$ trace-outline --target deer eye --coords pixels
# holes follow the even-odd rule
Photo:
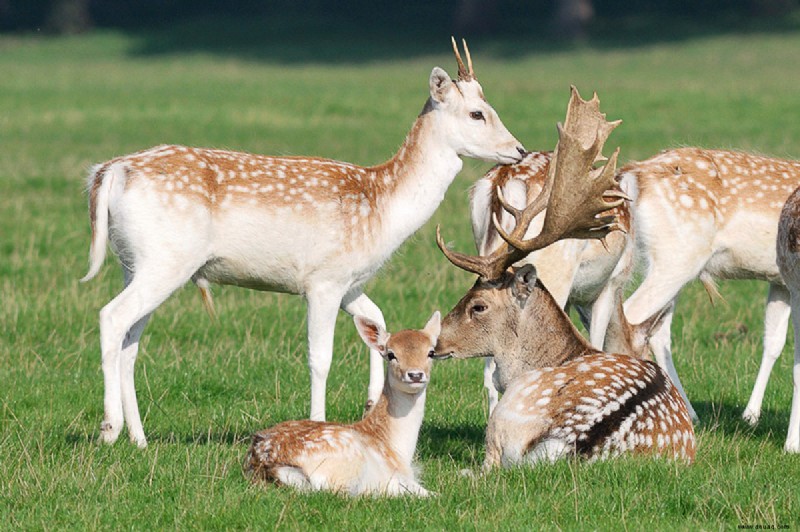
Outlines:
[[[470,112],[470,117],[474,120],[484,120],[485,122],[485,117],[481,111],[472,111],[474,112]]]
[[[388,351],[387,354],[387,359],[390,361],[395,361],[396,359],[395,353],[392,351]]]
[[[431,349],[428,354],[429,359],[430,358],[433,358],[435,355],[435,351],[432,349]]]
[[[482,313],[486,311],[488,307],[485,304],[481,303],[476,303],[471,306],[470,311],[470,315],[478,314]]]

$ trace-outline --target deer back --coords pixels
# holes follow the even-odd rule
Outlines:
[[[800,182],[800,162],[766,157],[731,151],[682,148],[663,152],[647,160],[626,165],[620,172],[636,179],[638,196],[633,206],[637,245],[649,262],[663,268],[699,264],[714,277],[758,279],[779,282],[774,245],[780,211],[787,198]]]

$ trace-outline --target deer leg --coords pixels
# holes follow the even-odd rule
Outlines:
[[[122,406],[125,421],[128,427],[130,441],[143,449],[147,444],[139,411],[134,382],[134,366],[138,354],[139,340],[151,314],[147,314],[135,323],[126,334],[123,340],[120,365],[120,383]],[[133,278],[132,272],[123,266],[125,287],[129,285]]]
[[[605,286],[591,306],[589,330],[590,341],[593,347],[602,350],[615,301],[615,297],[616,287],[609,284]]]
[[[484,386],[487,392],[488,402],[488,414],[490,417],[499,400],[499,393],[494,384],[493,375],[496,369],[496,364],[493,357],[486,357],[484,367]]]
[[[675,305],[673,303],[665,313],[661,323],[652,334],[649,343],[656,361],[659,366],[665,371],[685,402],[689,414],[693,422],[698,423],[699,419],[691,404],[679,378],[671,354],[671,323],[673,318]]]
[[[384,317],[379,307],[362,292],[360,290],[345,297],[342,303],[342,308],[349,314],[353,316],[358,315],[364,316],[374,321],[386,329]],[[368,398],[365,407],[365,413],[369,411],[377,402],[383,390],[385,369],[382,356],[377,351],[370,349],[370,373],[368,391]]]
[[[188,271],[160,270],[137,270],[134,276],[120,294],[100,310],[100,330],[104,387],[104,420],[101,426],[101,440],[106,443],[114,443],[119,436],[126,418],[131,425],[131,438],[141,447],[146,446],[133,384],[133,366],[140,336],[149,315],[173,292],[189,279],[195,268]]]
[[[793,380],[793,388],[792,405],[786,442],[784,448],[786,452],[796,453],[800,453],[800,339],[800,309],[795,308],[791,313],[795,338],[794,349]],[[793,307],[800,305],[800,294],[794,293],[791,298]]]
[[[331,286],[316,287],[306,294],[307,304],[307,319],[308,357],[311,385],[311,399],[310,420],[325,421],[326,383],[331,366],[336,317],[342,301],[342,293]]]
[[[134,382],[134,367],[138,353],[139,339],[151,315],[150,312],[136,322],[126,334],[122,345],[120,366],[121,374],[121,395],[124,420],[128,425],[129,437],[131,442],[143,449],[147,444],[139,411]]]
[[[752,393],[742,417],[751,425],[757,424],[760,417],[762,403],[767,384],[773,367],[785,345],[789,318],[791,313],[790,300],[790,293],[786,287],[776,284],[770,284],[767,300],[765,315],[764,348],[760,367]]]
[[[602,350],[609,325],[617,303],[617,294],[622,297],[622,291],[629,277],[633,252],[630,241],[626,246],[609,279],[592,304],[590,312],[589,335],[592,346]]]
[[[659,312],[671,302],[672,306],[657,329],[653,333],[650,339],[650,345],[658,365],[667,372],[673,383],[679,391],[686,404],[693,421],[697,422],[698,418],[683,388],[672,360],[670,330],[674,309],[674,302],[679,292],[685,284],[698,276],[702,270],[703,264],[697,259],[694,265],[688,261],[693,254],[684,255],[680,258],[686,258],[687,262],[677,267],[673,267],[678,258],[673,257],[671,261],[659,268],[652,268],[642,283],[623,305],[625,317],[634,325],[638,325]],[[701,257],[701,253],[694,256]]]

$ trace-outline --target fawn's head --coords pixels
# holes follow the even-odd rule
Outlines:
[[[485,98],[482,88],[475,76],[470,55],[465,40],[463,43],[469,67],[464,66],[454,39],[452,39],[453,47],[459,67],[458,80],[452,80],[446,71],[438,67],[433,68],[430,77],[430,98],[422,114],[434,112],[438,122],[445,130],[445,138],[449,139],[452,148],[460,155],[507,164],[519,162],[526,153],[524,147],[506,128],[495,111]]]
[[[393,389],[410,394],[415,394],[424,391],[430,379],[434,350],[440,331],[440,313],[436,310],[422,330],[405,330],[390,334],[379,324],[363,316],[355,316],[354,320],[358,331],[367,346],[379,352],[388,363],[387,372],[388,385]]]

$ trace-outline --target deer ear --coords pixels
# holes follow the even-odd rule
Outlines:
[[[454,84],[447,72],[439,67],[434,67],[431,73],[429,82],[431,98],[438,103],[444,103],[447,98],[448,92],[450,91]]]
[[[361,316],[354,316],[354,321],[359,334],[368,347],[377,351],[383,355],[386,353],[386,347],[390,334],[378,323],[368,318]]]
[[[535,286],[537,278],[537,273],[535,267],[529,263],[519,268],[514,272],[514,277],[511,288],[512,294],[520,308],[524,308]]]
[[[432,340],[433,343],[435,344],[441,331],[441,316],[438,310],[433,313],[433,314],[426,324],[423,330]]]

